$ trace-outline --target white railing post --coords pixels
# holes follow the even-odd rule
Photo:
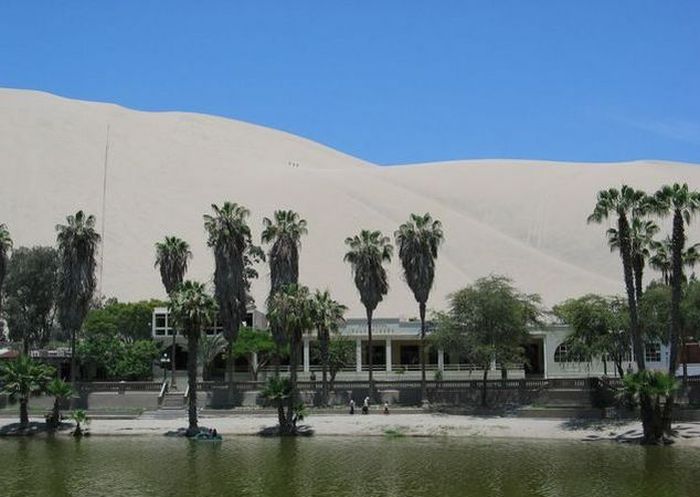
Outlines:
[[[385,343],[385,359],[386,365],[385,369],[387,373],[392,373],[392,343],[391,339],[387,337]]]
[[[361,373],[362,371],[362,342],[360,337],[359,337],[357,338],[356,339],[356,372]]]
[[[305,337],[303,341],[303,369],[304,373],[310,373],[310,341],[309,337]]]

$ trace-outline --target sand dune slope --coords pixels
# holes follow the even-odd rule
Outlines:
[[[205,244],[202,217],[212,202],[234,201],[248,206],[256,238],[260,237],[262,216],[270,216],[276,208],[294,208],[309,221],[309,235],[302,241],[301,278],[309,287],[328,288],[350,308],[349,316],[363,315],[347,266],[342,261],[344,238],[367,226],[391,233],[412,212],[429,211],[444,222],[447,239],[440,256],[432,307],[442,307],[448,293],[491,271],[510,275],[524,291],[541,293],[548,305],[587,292],[620,293],[619,261],[605,246],[602,226],[587,226],[585,220],[592,207],[596,190],[625,182],[651,190],[664,183],[683,180],[700,189],[700,168],[693,165],[653,162],[607,164],[543,163],[507,160],[469,161],[383,168],[287,133],[222,118],[184,113],[144,113],[112,105],[69,100],[42,93],[0,89],[0,221],[9,225],[17,245],[50,244],[55,240],[54,226],[80,207],[101,217],[104,156],[107,126],[110,130],[102,293],[125,300],[164,296],[157,271],[153,270],[153,244],[167,234],[181,235],[192,244],[194,256],[189,277],[210,280],[213,260]],[[400,275],[399,263],[390,265],[392,291],[376,312],[378,316],[414,315],[416,306]],[[254,298],[262,304],[267,291],[267,268],[261,267],[261,279],[253,285]],[[690,238],[700,238],[694,226]]]

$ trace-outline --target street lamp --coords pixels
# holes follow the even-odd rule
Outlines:
[[[168,368],[171,362],[171,360],[168,353],[164,352],[160,360],[160,366],[163,370],[163,382],[167,381],[166,380],[166,376]]]

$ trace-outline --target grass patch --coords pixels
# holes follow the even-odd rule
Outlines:
[[[405,437],[405,434],[403,433],[398,429],[395,429],[391,428],[393,429],[388,429],[384,430],[384,433],[385,437],[390,438],[398,438]]]

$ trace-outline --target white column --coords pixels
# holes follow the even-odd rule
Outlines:
[[[437,351],[437,362],[438,370],[440,371],[444,371],[444,349],[440,348]]]
[[[386,372],[391,373],[392,371],[392,342],[390,338],[386,338],[385,344],[385,348],[386,352],[385,351],[386,361],[386,369],[385,367]]]
[[[306,374],[310,372],[310,339],[306,336],[303,341],[303,370]]]
[[[362,341],[360,336],[356,340],[356,372],[362,372]]]

